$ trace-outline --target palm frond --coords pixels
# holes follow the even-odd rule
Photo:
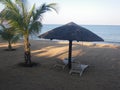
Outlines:
[[[28,2],[27,4],[27,0],[15,0],[17,4],[23,3],[25,7],[26,5],[27,7]]]
[[[8,41],[12,43],[14,42],[14,43],[18,41],[20,37],[18,33],[17,35],[17,33],[14,29],[14,27],[7,27],[2,24],[0,24],[0,25],[2,28],[0,30],[0,35],[3,40]]]
[[[38,21],[31,23],[29,29],[30,34],[35,34],[41,31],[42,24]]]
[[[19,35],[15,35],[11,40],[11,43],[16,43],[20,38],[20,36]]]
[[[13,3],[12,0],[6,0],[6,3],[5,4],[7,5],[7,9],[16,15],[18,14],[19,10],[18,6],[16,5],[18,4]]]
[[[51,3],[46,6],[51,10],[53,9],[54,10],[58,13],[58,8],[56,3]]]
[[[38,19],[42,20],[42,16],[45,12],[50,11],[52,10],[50,9],[54,9],[56,12],[57,10],[55,7],[56,5],[57,4],[53,3],[46,5],[45,3],[43,4],[35,11],[34,10],[33,16],[33,20],[38,20]]]
[[[0,28],[1,26],[0,30],[6,29],[4,28],[6,27],[2,24],[0,24]]]
[[[31,20],[33,16],[33,12],[35,8],[35,3],[32,8],[28,13],[26,19],[25,17],[27,26],[29,26],[29,25],[31,22]]]

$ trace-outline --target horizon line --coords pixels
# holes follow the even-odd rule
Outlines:
[[[120,24],[81,24],[77,23],[75,24],[82,25],[102,25],[115,26],[120,26]],[[50,24],[59,25],[64,25],[64,23],[43,23],[43,25],[45,25],[49,24],[50,26]],[[67,24],[66,22],[65,24]]]

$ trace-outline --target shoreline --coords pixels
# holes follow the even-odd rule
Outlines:
[[[115,44],[115,45],[120,45],[120,41],[110,41],[110,40],[104,40],[103,42],[102,41],[94,41],[90,43],[100,43],[100,44]],[[32,36],[32,37],[30,37],[30,40],[50,40],[50,39],[42,39],[42,38],[39,38],[37,36]],[[54,39],[52,41],[62,41],[64,42],[68,40],[56,40],[56,39]],[[77,42],[77,41],[73,41],[73,42]],[[79,42],[82,42],[82,41],[79,41]],[[84,41],[83,42],[84,42]]]
[[[96,42],[96,41],[91,42],[79,41],[81,43],[85,43],[96,44],[100,44],[111,45],[115,45],[120,46],[120,42],[115,42],[117,41],[113,42],[115,41],[105,41],[101,42],[101,41]],[[64,42],[68,42],[68,40],[58,40],[52,39],[54,40],[46,39],[41,39],[37,38],[39,39],[29,39],[32,40],[41,41],[39,40],[44,41],[51,41]],[[72,42],[76,42],[78,41],[74,41]]]

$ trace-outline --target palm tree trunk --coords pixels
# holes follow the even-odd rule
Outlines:
[[[10,41],[8,41],[8,50],[12,51],[10,50],[12,50],[12,46]]]
[[[26,37],[24,37],[24,52],[25,64],[29,66],[31,66],[31,55],[30,46],[29,39],[26,35]]]

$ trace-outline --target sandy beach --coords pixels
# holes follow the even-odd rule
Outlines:
[[[56,41],[38,40],[31,40],[31,45],[32,61],[38,64],[37,66],[31,67],[23,67],[19,65],[19,63],[24,62],[23,51],[23,45],[22,41],[21,41],[16,44],[14,44],[15,51],[5,51],[3,50],[7,48],[7,43],[2,43],[4,42],[0,41],[0,90],[120,90],[120,46],[112,44],[100,44],[86,43],[74,42],[73,45],[73,57],[74,57],[79,61],[84,64],[86,64],[90,66],[84,72],[82,77],[79,76],[79,74],[74,74],[70,75],[68,69],[64,70],[60,68],[56,68],[52,67],[58,62],[55,61],[60,60],[62,60],[68,56],[68,42],[64,42],[60,41],[60,42]]]

